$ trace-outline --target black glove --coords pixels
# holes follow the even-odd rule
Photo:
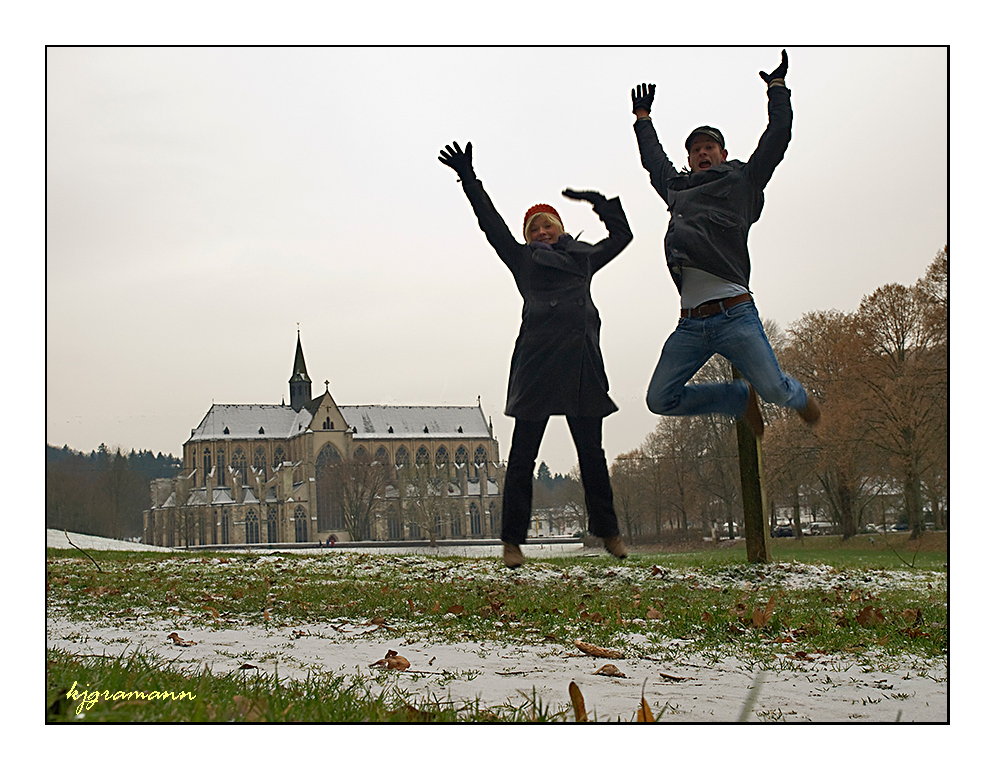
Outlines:
[[[782,50],[781,64],[773,71],[769,74],[763,71],[759,72],[760,77],[769,85],[772,80],[777,79],[783,79],[786,75],[788,67],[788,62],[786,50]]]
[[[468,181],[476,178],[472,166],[472,143],[467,142],[465,151],[461,150],[460,146],[454,141],[451,147],[448,145],[440,152],[439,161],[456,171],[461,181]]]
[[[596,210],[602,204],[607,203],[607,199],[601,193],[594,191],[577,191],[567,188],[562,191],[562,195],[568,198],[587,201],[593,204]]]
[[[633,114],[638,109],[644,109],[649,113],[655,94],[655,84],[648,85],[644,83],[632,89],[631,93],[633,106]]]

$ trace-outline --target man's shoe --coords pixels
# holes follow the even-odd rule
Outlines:
[[[797,412],[805,422],[813,426],[820,420],[821,414],[821,407],[814,397],[808,394],[806,405]]]
[[[604,538],[604,546],[607,551],[614,556],[620,559],[626,558],[628,554],[626,546],[620,534]]]
[[[749,426],[757,438],[762,438],[764,431],[764,423],[757,395],[752,385],[748,385],[748,397],[746,410],[742,418]]]
[[[523,565],[524,561],[524,557],[520,547],[518,544],[503,542],[503,559],[504,563],[508,568],[515,569]]]

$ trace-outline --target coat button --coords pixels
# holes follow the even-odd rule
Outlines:
[[[582,299],[578,299],[577,302],[578,306],[583,306],[584,304],[584,300]]]
[[[555,307],[557,305],[558,301],[557,299],[554,299],[550,300],[550,305],[551,307]]]

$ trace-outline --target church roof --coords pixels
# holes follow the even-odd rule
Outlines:
[[[218,439],[258,439],[262,437],[281,438],[289,438],[305,431],[314,416],[304,409],[297,413],[291,406],[275,405],[231,404],[214,404],[191,435],[190,440]]]
[[[349,427],[355,428],[355,437],[366,439],[409,439],[429,437],[451,439],[490,439],[490,430],[480,406],[402,406],[368,405],[364,406],[340,406],[339,410]],[[297,413],[290,405],[214,404],[190,437],[191,441],[203,440],[279,438],[287,439],[307,431],[313,416],[306,408]]]
[[[490,431],[480,406],[397,406],[369,405],[365,406],[339,406],[339,410],[349,426],[355,428],[355,438],[399,439],[426,438],[490,438]]]

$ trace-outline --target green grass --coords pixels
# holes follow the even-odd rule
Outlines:
[[[828,537],[773,540],[774,564],[746,565],[742,543],[675,554],[638,551],[621,563],[606,555],[529,559],[523,568],[511,573],[494,558],[484,559],[330,551],[319,554],[95,552],[98,568],[78,551],[49,551],[47,562],[48,611],[80,620],[169,619],[179,628],[282,627],[347,620],[381,627],[365,638],[398,636],[444,643],[472,640],[545,646],[558,655],[576,639],[638,655],[673,661],[694,652],[717,657],[734,656],[761,670],[788,667],[813,652],[866,658],[868,666],[888,666],[890,661],[940,659],[947,654],[946,538],[934,536],[917,545],[892,539],[893,549],[877,539]],[[135,690],[141,681],[200,694],[196,700],[180,704],[94,704],[85,719],[225,721],[248,700],[265,700],[264,718],[327,721],[431,719],[458,721],[560,719],[539,703],[484,710],[479,704],[410,703],[389,688],[375,695],[363,679],[336,677],[296,682],[173,671],[145,653],[125,661],[75,658],[67,653],[49,651],[49,719],[77,719],[58,705],[60,692],[76,682],[97,681],[102,689]],[[341,711],[319,711],[304,702],[320,701]],[[179,679],[159,681],[159,672]]]
[[[356,722],[533,722],[566,721],[566,711],[553,711],[535,699],[516,704],[483,707],[479,701],[456,703],[439,699],[411,697],[399,689],[388,687],[378,690],[358,675],[312,676],[303,681],[268,676],[259,672],[216,675],[206,668],[194,674],[185,673],[169,662],[149,652],[137,652],[125,658],[82,658],[63,651],[48,650],[46,716],[48,722]]]

